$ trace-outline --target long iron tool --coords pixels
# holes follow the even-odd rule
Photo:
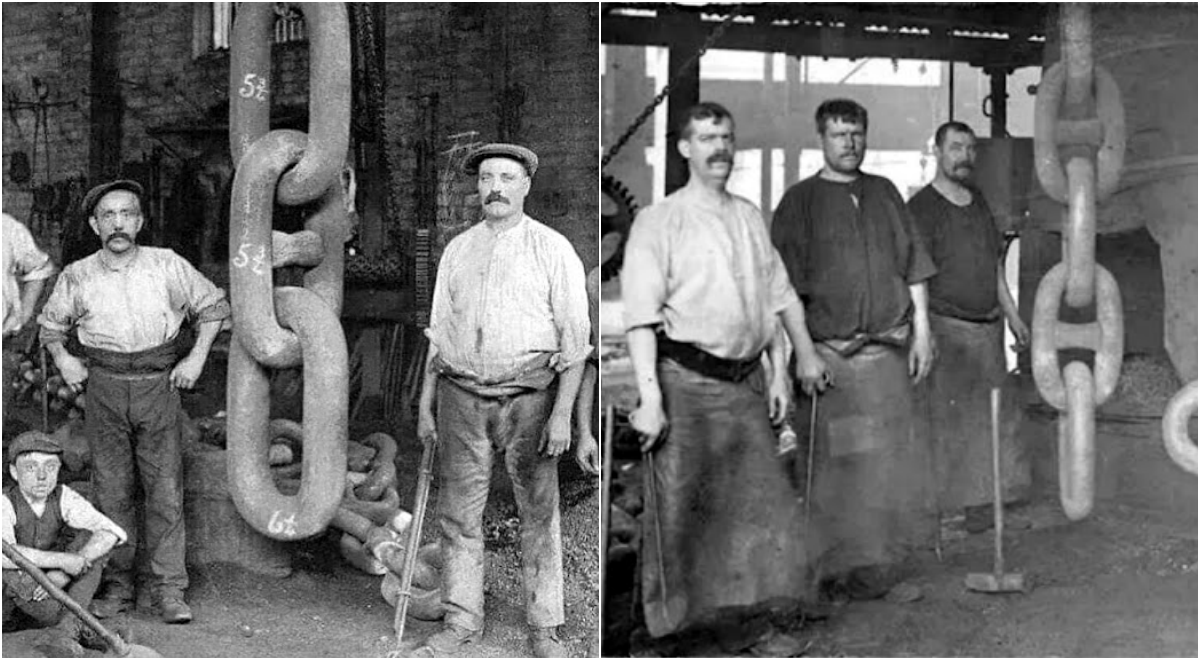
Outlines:
[[[96,617],[89,612],[46,576],[44,572],[5,540],[2,547],[4,555],[33,578],[49,595],[59,602],[91,629],[101,636],[109,646],[112,653],[117,657],[162,657],[159,653],[146,646],[128,643],[116,634],[104,627]]]
[[[394,624],[396,635],[396,648],[400,649],[404,632],[409,602],[412,594],[411,588],[416,566],[416,562],[421,540],[423,523],[425,516],[432,477],[433,464],[437,448],[436,442],[424,442],[414,506],[413,518],[410,528],[400,587],[397,597]]]
[[[992,573],[971,573],[966,576],[965,583],[969,590],[987,593],[1006,593],[1027,591],[1023,573],[1006,573],[1003,555],[1003,535],[1004,527],[1000,472],[1000,458],[999,445],[1000,425],[999,421],[1001,388],[993,387],[990,394],[991,410],[991,439],[992,443],[993,475],[994,548],[994,569]]]

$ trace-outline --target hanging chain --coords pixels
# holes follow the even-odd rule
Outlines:
[[[1197,474],[1197,444],[1189,438],[1188,419],[1197,415],[1198,391],[1197,381],[1193,380],[1176,394],[1168,404],[1162,422],[1163,440],[1169,455],[1181,468],[1193,474]]]
[[[740,3],[726,16],[722,23],[712,30],[700,48],[682,65],[672,75],[668,82],[649,104],[644,108],[620,137],[608,150],[602,158],[601,169],[607,166],[668,96],[671,88],[677,80],[699,62],[700,58],[714,45],[721,39],[725,32],[742,10]]]
[[[1062,60],[1047,71],[1039,88],[1035,112],[1035,162],[1039,179],[1048,196],[1067,206],[1064,213],[1063,260],[1046,274],[1039,285],[1034,306],[1032,358],[1034,376],[1040,395],[1059,411],[1058,452],[1061,503],[1068,518],[1079,521],[1090,513],[1094,501],[1095,410],[1111,396],[1119,380],[1124,344],[1124,324],[1120,290],[1111,273],[1095,261],[1096,204],[1114,191],[1122,166],[1125,143],[1124,115],[1119,90],[1109,73],[1093,63],[1091,8],[1079,2],[1062,5]],[[1089,308],[1094,302],[1096,320],[1089,323],[1064,323],[1059,320],[1063,300],[1072,308]],[[1058,352],[1063,349],[1085,349],[1094,352],[1094,368],[1074,360],[1060,370]],[[1060,146],[1068,160],[1064,173],[1059,154]]]
[[[348,213],[353,181],[344,177],[349,141],[351,76],[348,20],[344,3],[297,3],[310,27],[309,132],[269,130],[272,89],[271,71],[272,3],[243,3],[233,29],[230,69],[230,143],[236,169],[230,206],[230,294],[234,323],[228,366],[227,464],[230,494],[241,516],[260,533],[280,540],[304,539],[323,531],[336,514],[345,482],[348,417],[348,351],[340,319],[344,278],[344,244],[352,233]],[[295,497],[279,493],[268,466],[270,393],[269,370],[301,366],[304,378],[302,479]],[[306,230],[291,234],[271,231],[275,202],[293,207],[316,202],[317,210],[305,221]],[[273,268],[292,265],[306,267],[303,287],[273,287]]]

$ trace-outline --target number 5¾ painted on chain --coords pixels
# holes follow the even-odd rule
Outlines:
[[[343,244],[351,232],[340,177],[349,145],[349,32],[344,3],[298,4],[312,28],[309,135],[295,131],[269,131],[270,41],[274,12],[271,4],[243,3],[234,27],[230,74],[231,150],[237,166],[231,198],[230,243],[230,293],[234,325],[228,366],[228,472],[231,496],[242,517],[263,535],[286,540],[306,538],[325,530],[341,502],[345,477],[348,404],[348,355],[340,317],[343,282]],[[275,487],[268,463],[269,444],[270,370],[302,366],[304,375],[301,484],[297,495],[285,496]],[[320,201],[318,210],[306,222],[306,230],[290,235],[272,231],[272,212],[275,201],[290,206]],[[272,267],[293,264],[306,266],[305,287],[273,287]]]

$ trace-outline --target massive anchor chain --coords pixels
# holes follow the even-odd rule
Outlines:
[[[348,150],[350,113],[349,30],[344,3],[296,4],[310,26],[310,132],[270,131],[272,4],[244,3],[234,25],[230,76],[231,150],[237,169],[233,186],[229,240],[231,297],[234,324],[229,361],[228,392],[228,467],[231,494],[240,515],[260,533],[281,540],[303,539],[323,531],[337,513],[345,484],[348,416],[348,354],[340,319],[343,284],[343,246],[351,231],[341,176]],[[269,466],[269,370],[304,366],[303,466],[299,493],[284,496],[273,483]],[[274,200],[286,205],[319,204],[303,231],[290,235],[271,231]],[[273,267],[305,265],[304,287],[273,287]]]
[[[1048,69],[1039,85],[1035,109],[1035,167],[1046,195],[1065,205],[1063,237],[1064,260],[1049,271],[1039,285],[1034,306],[1032,356],[1034,378],[1042,397],[1059,411],[1058,444],[1060,499],[1067,518],[1080,521],[1090,513],[1094,502],[1095,409],[1111,396],[1119,380],[1124,344],[1123,314],[1119,287],[1109,271],[1095,261],[1096,202],[1102,202],[1115,190],[1124,158],[1125,124],[1120,92],[1111,75],[1093,62],[1091,13],[1088,4],[1070,3],[1062,5],[1062,60]],[[1087,308],[1095,304],[1096,321],[1088,323],[1066,323],[1058,320],[1063,298],[1070,308]],[[1060,371],[1058,350],[1085,349],[1094,352],[1094,370],[1081,361],[1073,361]],[[1064,172],[1060,158],[1060,146],[1068,161]]]
[[[1169,456],[1183,469],[1193,474],[1197,474],[1197,445],[1189,438],[1188,425],[1189,418],[1197,416],[1198,394],[1197,381],[1192,381],[1171,399],[1166,408],[1162,422],[1163,440]]]

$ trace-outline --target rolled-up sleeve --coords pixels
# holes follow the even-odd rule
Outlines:
[[[20,241],[18,245],[14,246],[14,254],[16,270],[21,280],[27,282],[43,280],[50,278],[58,271],[50,256],[39,249],[29,236],[30,239]],[[29,237],[26,231],[25,236]]]
[[[624,319],[626,330],[647,326],[660,325],[664,319],[663,311],[668,294],[667,219],[656,215],[647,210],[640,213],[636,221],[632,224],[624,255],[621,285]]]
[[[440,352],[444,351],[447,339],[445,326],[451,313],[450,306],[450,295],[448,290],[449,270],[456,258],[456,249],[459,243],[452,241],[445,249],[438,262],[437,271],[434,283],[428,326],[423,333],[434,348]]]
[[[174,273],[177,288],[187,312],[198,324],[217,321],[222,322],[222,329],[228,329],[230,325],[231,309],[224,290],[214,284],[194,267],[184,258],[176,256],[174,260]]]
[[[773,312],[778,313],[795,303],[799,303],[799,297],[792,284],[785,265],[778,251],[768,243],[769,262],[768,300]]]
[[[556,267],[551,280],[551,310],[559,333],[560,351],[556,367],[561,371],[569,368],[584,360],[593,349],[590,342],[591,330],[586,285],[586,278],[582,263],[572,246],[563,237],[557,251]]]
[[[43,345],[64,341],[81,314],[78,303],[80,284],[77,273],[68,266],[57,280],[51,294],[38,317],[38,322],[41,327],[40,338]]]
[[[93,532],[102,531],[108,531],[116,536],[119,544],[125,543],[128,538],[126,531],[101,513],[89,502],[76,492],[64,485],[61,489],[60,506],[64,522],[70,527]]]

